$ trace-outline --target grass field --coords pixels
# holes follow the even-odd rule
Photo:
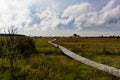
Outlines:
[[[120,68],[120,38],[59,38],[61,39],[57,39],[56,43],[60,44],[64,46],[74,52],[82,56],[98,62],[101,63],[105,64],[118,68]]]
[[[37,48],[39,53],[35,53],[30,56],[31,57],[24,58],[20,58],[15,61],[14,65],[15,67],[14,72],[16,80],[118,80],[120,79],[116,77],[109,74],[96,69],[89,66],[83,64],[65,56],[60,50],[48,44],[48,41],[52,39],[50,38],[34,38],[36,45]],[[97,41],[98,39],[93,40],[91,39],[76,39],[62,38],[57,40],[57,43],[61,44],[73,51],[78,53],[79,54],[87,57],[90,58],[99,62],[101,59],[101,62],[104,57],[106,58],[108,56],[109,59],[111,60],[112,60],[112,65],[115,64],[119,66],[115,66],[119,68],[120,68],[118,63],[119,63],[120,60],[119,59],[120,57],[118,51],[119,53],[119,40],[117,39],[114,41],[111,38],[111,42],[113,42],[113,43],[109,44],[109,43],[110,42],[106,43],[107,41],[105,40],[103,41],[106,41],[105,43],[106,44],[110,45],[113,44],[113,47],[110,47],[116,50],[115,56],[112,52],[112,55],[106,55],[108,54],[104,55],[102,52],[101,54],[98,52],[102,50],[102,46],[100,45],[104,44],[104,43],[101,43],[97,44],[98,43]],[[0,80],[9,80],[10,78],[9,70],[9,66],[7,58],[0,58]],[[115,58],[110,58],[113,56],[118,58],[115,61]],[[95,44],[93,44],[94,40],[97,43]],[[99,45],[100,49],[96,46]],[[97,52],[96,54],[96,50],[100,50]],[[90,51],[92,52],[90,53],[86,53]],[[101,41],[102,40],[98,41],[101,42]],[[108,46],[104,47],[107,48],[107,47]],[[104,59],[107,60],[109,60],[108,59]],[[83,49],[78,49],[81,48]],[[87,41],[88,43],[86,43]],[[87,44],[89,43],[89,45]],[[117,46],[117,50],[116,48]],[[81,53],[82,51],[82,55]],[[110,62],[109,64],[111,64]],[[81,41],[83,42],[80,42]],[[93,45],[95,46],[92,46]],[[87,47],[89,48],[86,48]],[[92,49],[93,48],[95,49]],[[96,57],[98,58],[95,58]]]

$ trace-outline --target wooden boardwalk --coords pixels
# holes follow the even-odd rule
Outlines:
[[[63,53],[69,57],[70,57],[80,62],[93,67],[100,70],[107,72],[115,76],[120,77],[120,69],[115,68],[107,65],[101,64],[96,62],[83,57],[78,55],[71,51],[60,45],[53,43],[51,42],[56,40],[55,38],[54,40],[47,42],[50,44],[56,47],[60,47],[59,48]]]

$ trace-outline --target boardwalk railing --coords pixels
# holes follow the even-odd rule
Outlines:
[[[51,42],[56,40],[55,38],[54,40],[47,42],[50,44],[56,47],[60,47],[59,48],[63,53],[69,57],[70,57],[80,62],[93,67],[100,70],[107,72],[115,76],[120,77],[120,69],[115,68],[107,65],[101,64],[96,62],[83,57],[78,55],[71,51],[60,45],[53,43]]]

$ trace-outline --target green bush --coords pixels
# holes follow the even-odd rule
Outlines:
[[[16,53],[14,55],[15,57],[19,55],[21,55],[25,57],[29,57],[31,54],[36,53],[37,53],[37,49],[36,49],[34,40],[32,38],[28,37],[10,37],[12,38],[6,37],[6,39],[1,39],[0,42],[0,57],[5,57],[11,55],[11,51],[12,52]]]
[[[16,48],[20,54],[24,56],[24,57],[28,57],[29,56],[33,53],[36,53],[37,51],[35,45],[35,43],[33,39],[29,37],[17,37],[16,40]]]

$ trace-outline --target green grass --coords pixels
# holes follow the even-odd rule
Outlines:
[[[36,46],[39,52],[40,53],[34,54],[33,53],[30,57],[24,58],[20,58],[15,61],[14,66],[15,66],[14,70],[15,80],[118,80],[120,79],[116,77],[109,74],[96,69],[81,63],[74,60],[64,55],[59,49],[54,47],[49,44],[48,43],[49,40],[51,40],[51,38],[34,38],[35,42],[36,42]],[[0,58],[0,80],[8,80],[10,79],[9,68],[8,60],[5,58]]]
[[[60,44],[64,46],[74,52],[82,56],[98,62],[108,65],[118,68],[120,68],[120,38],[59,38],[61,39],[57,39],[56,43]]]

